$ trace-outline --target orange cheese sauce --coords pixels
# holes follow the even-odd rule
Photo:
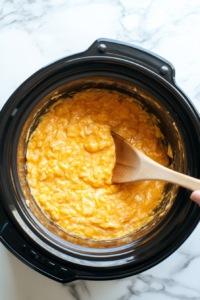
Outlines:
[[[150,219],[153,211],[162,199],[162,192],[166,183],[157,181],[119,184],[112,184],[112,173],[115,162],[115,146],[110,131],[114,131],[155,161],[168,167],[169,161],[162,143],[162,134],[155,124],[155,118],[146,112],[144,108],[132,98],[120,93],[103,90],[92,89],[77,93],[73,97],[60,100],[52,106],[49,112],[41,118],[40,122],[30,139],[27,149],[27,179],[33,196],[44,212],[61,228],[80,237],[101,240],[106,240],[122,237],[137,230]]]

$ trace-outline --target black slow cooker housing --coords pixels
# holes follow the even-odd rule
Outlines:
[[[59,99],[60,95],[73,93],[85,89],[93,87],[120,91],[128,94],[145,104],[148,108],[149,112],[153,112],[161,122],[160,127],[172,146],[174,159],[174,169],[185,173],[196,178],[200,178],[200,138],[199,115],[191,102],[177,86],[174,79],[175,73],[173,66],[167,61],[141,48],[111,40],[99,39],[86,51],[57,61],[41,69],[25,81],[13,94],[3,107],[0,117],[0,239],[7,248],[22,261],[39,272],[55,280],[62,282],[69,282],[76,279],[104,280],[121,278],[139,273],[157,264],[171,254],[184,242],[194,229],[199,220],[200,212],[199,206],[190,200],[190,191],[183,188],[178,189],[170,185],[176,197],[168,211],[149,229],[145,231],[136,239],[129,239],[127,243],[110,244],[104,247],[81,245],[75,242],[63,239],[43,226],[25,204],[26,198],[19,178],[18,153],[18,146],[20,142],[25,143],[23,139],[23,130],[30,121],[32,131],[37,125],[39,116],[47,110],[50,104]]]

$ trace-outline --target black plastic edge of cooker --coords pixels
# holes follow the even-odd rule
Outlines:
[[[131,60],[144,66],[149,68],[156,73],[160,75],[170,82],[170,83],[174,84],[175,73],[175,69],[172,63],[168,61],[160,56],[146,49],[139,46],[133,45],[132,44],[110,39],[101,38],[98,39],[91,45],[87,51],[87,53],[92,55],[96,54],[96,50],[103,55],[114,55],[120,57],[127,57]],[[103,46],[103,51],[101,50]]]
[[[49,255],[34,246],[20,234],[17,229],[12,223],[9,219],[0,202],[0,242],[15,256],[21,261],[29,267],[43,275],[58,282],[67,283],[78,279],[77,276],[77,272],[66,264],[62,264],[49,256]]]
[[[18,232],[16,228],[12,225],[5,213],[0,203],[0,240],[5,247],[15,256],[29,267],[43,275],[58,282],[64,283],[68,283],[72,281],[80,279],[85,280],[99,281],[100,280],[113,280],[120,279],[139,274],[136,267],[133,271],[130,267],[128,273],[126,268],[121,270],[121,274],[109,275],[101,277],[95,275],[96,271],[90,273],[90,271],[84,272],[72,270],[68,269],[68,267],[57,264],[56,276],[52,271],[51,268],[47,267],[47,264],[52,264],[52,259],[47,261],[42,252],[42,254],[25,240],[26,239],[21,239]],[[153,267],[168,257],[176,250],[182,245],[182,239],[180,239],[177,245],[169,250],[165,248],[165,255],[161,257],[157,256],[153,263],[147,266],[140,267],[140,273],[144,271]],[[39,267],[36,262],[40,254],[41,258],[46,260],[46,268],[42,262],[43,268]],[[17,247],[14,239],[14,247],[10,243],[11,239],[16,238],[20,238],[18,242],[17,240]],[[5,240],[2,233],[8,229],[8,231],[6,234],[6,238]],[[192,231],[196,226],[198,224],[193,224]],[[191,234],[189,233],[186,239]],[[30,251],[28,254],[27,250]]]

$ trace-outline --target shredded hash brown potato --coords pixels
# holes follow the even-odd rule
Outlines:
[[[169,161],[162,142],[163,136],[154,119],[139,103],[129,96],[114,91],[91,89],[76,94],[71,98],[60,99],[57,103],[53,105],[48,113],[42,116],[39,124],[29,140],[26,159],[27,177],[32,195],[45,213],[61,228],[80,237],[98,240],[108,240],[122,237],[135,231],[151,220],[152,212],[162,200],[162,192],[166,183],[158,181],[153,181],[119,184],[112,184],[112,173],[115,162],[115,146],[110,132],[114,131],[155,161],[168,167]]]

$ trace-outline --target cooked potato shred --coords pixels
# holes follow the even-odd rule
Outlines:
[[[160,202],[165,184],[164,182],[154,181],[120,184],[112,184],[112,173],[115,162],[115,146],[110,132],[114,131],[155,161],[165,166],[170,164],[162,142],[163,135],[155,123],[155,117],[151,116],[137,101],[127,95],[106,90],[91,89],[76,94],[71,98],[59,99],[57,103],[53,105],[48,113],[42,116],[39,124],[29,140],[27,151],[27,178],[32,195],[46,214],[63,229],[80,237],[98,240],[108,240],[122,237],[137,230],[151,219],[152,212]]]

